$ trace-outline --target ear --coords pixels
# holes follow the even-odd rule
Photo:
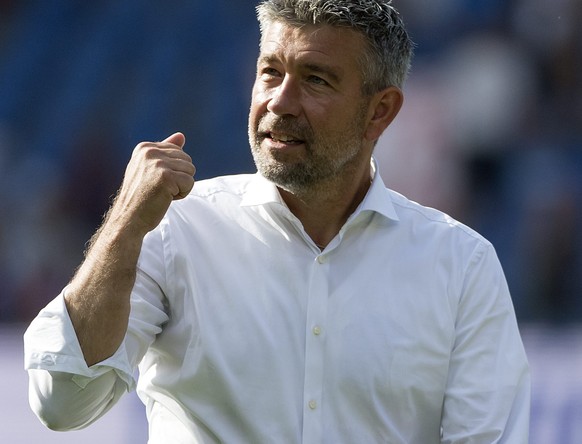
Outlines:
[[[368,125],[364,135],[365,139],[374,142],[378,140],[383,132],[391,123],[401,109],[404,99],[403,93],[401,89],[395,86],[391,86],[375,94],[370,101],[369,116]]]

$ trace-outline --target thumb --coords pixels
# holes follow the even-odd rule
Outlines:
[[[176,145],[180,148],[182,149],[185,143],[185,138],[184,134],[180,132],[176,132],[161,142],[162,143],[170,143]]]

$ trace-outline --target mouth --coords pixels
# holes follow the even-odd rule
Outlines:
[[[285,133],[280,133],[267,131],[260,134],[260,138],[262,139],[265,144],[267,148],[275,151],[284,152],[290,150],[295,150],[299,147],[304,145],[305,141],[291,134]]]
[[[275,145],[300,145],[306,142],[295,136],[290,134],[271,132],[265,132],[261,134],[261,138],[268,140]]]

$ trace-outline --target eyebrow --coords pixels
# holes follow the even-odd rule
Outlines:
[[[257,65],[268,64],[274,63],[279,61],[280,60],[276,57],[272,55],[263,55],[259,57],[257,61]]]

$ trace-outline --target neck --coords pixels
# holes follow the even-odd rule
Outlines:
[[[354,212],[365,196],[371,184],[369,161],[365,166],[354,172],[334,177],[324,183],[320,183],[300,193],[280,189],[281,196],[291,211],[302,223],[306,232],[320,249],[324,249],[338,233],[349,217]]]

